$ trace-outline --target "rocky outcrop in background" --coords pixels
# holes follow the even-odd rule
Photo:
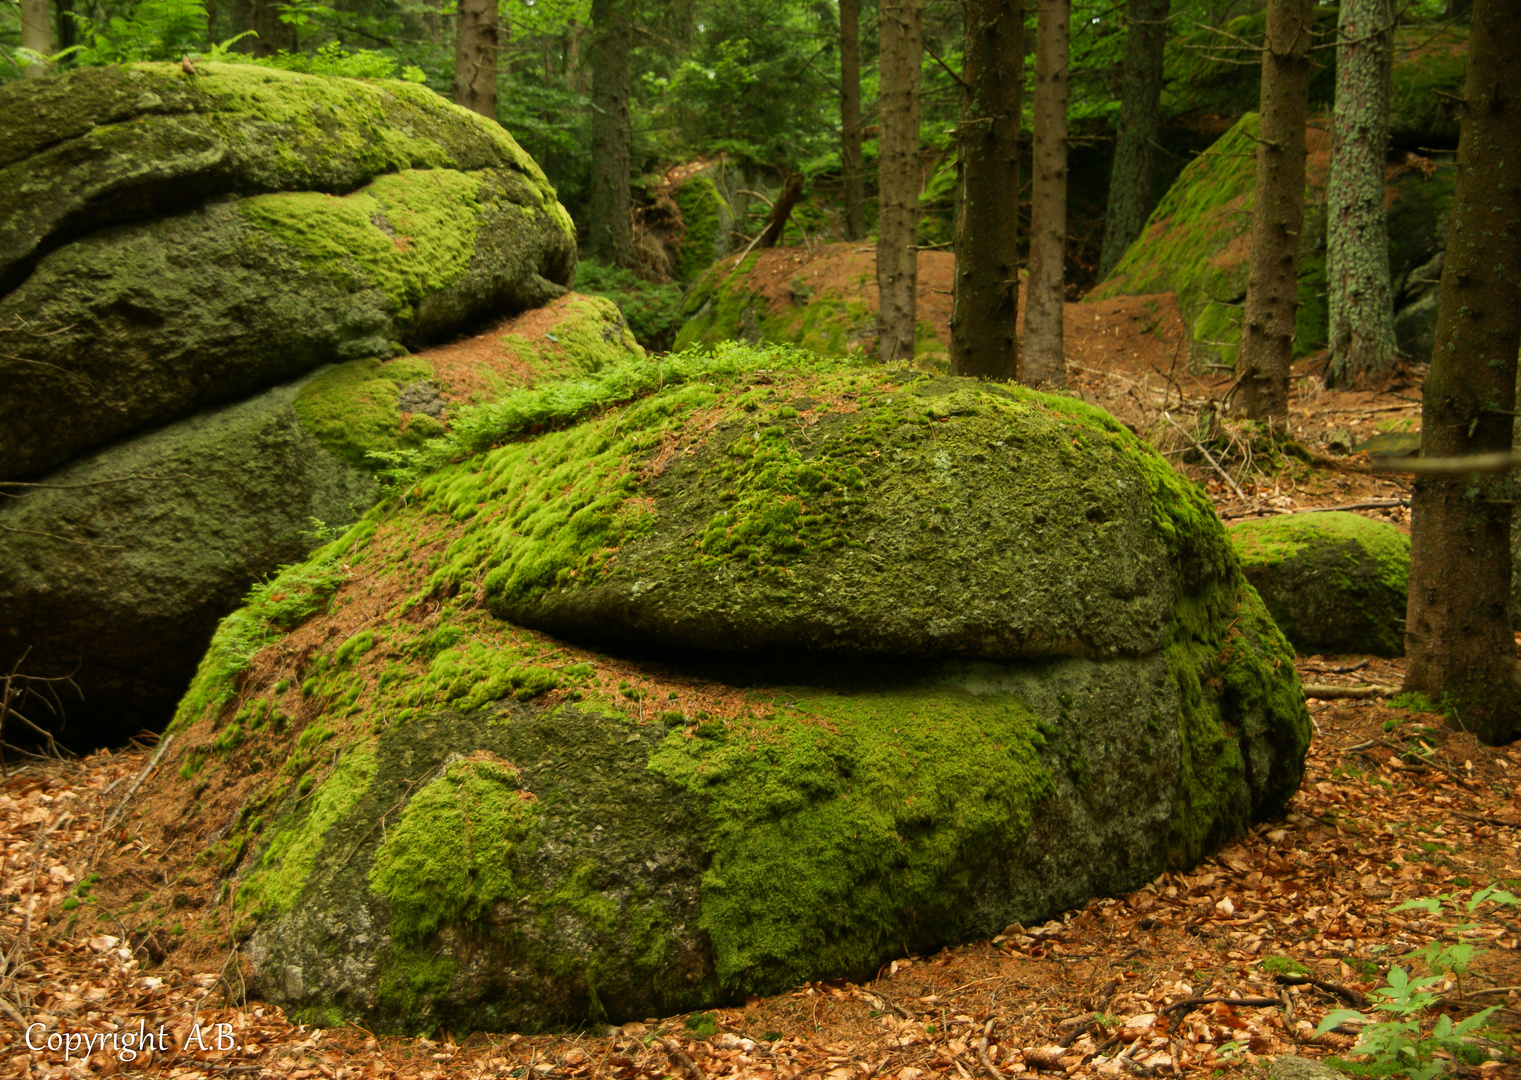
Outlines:
[[[501,128],[411,83],[326,77],[253,66],[201,63],[193,75],[166,63],[94,68],[0,87],[0,416],[0,480],[9,483],[0,516],[0,659],[7,670],[23,654],[31,674],[73,674],[84,700],[66,699],[65,739],[85,748],[165,723],[216,623],[259,577],[306,554],[322,526],[346,527],[376,499],[374,452],[400,451],[444,430],[452,410],[547,374],[593,369],[610,358],[642,354],[607,301],[562,301],[515,343],[506,325],[467,362],[435,361],[408,353],[562,298],[575,277],[574,229],[540,170]]]

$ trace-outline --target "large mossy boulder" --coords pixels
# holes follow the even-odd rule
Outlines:
[[[334,78],[252,66],[205,63],[192,75],[166,63],[84,69],[52,80],[12,82],[0,90],[0,408],[11,427],[0,449],[0,479],[27,480],[114,439],[165,424],[202,407],[256,394],[325,364],[367,356],[382,357],[453,334],[472,322],[543,304],[564,292],[574,276],[574,230],[541,171],[502,128],[410,83]]]
[[[205,925],[238,925],[260,994],[318,1022],[360,1019],[375,1030],[521,1028],[662,1015],[786,989],[807,978],[866,977],[887,959],[997,932],[1151,880],[1281,809],[1298,785],[1310,729],[1289,648],[1245,578],[1208,498],[1108,415],[1067,397],[767,350],[726,346],[510,395],[433,450],[426,470],[344,536],[268,583],[222,625],[177,716],[164,766],[144,790],[165,843],[183,840],[185,882],[234,883]]]
[[[725,341],[795,345],[829,357],[875,352],[877,308],[874,254],[855,242],[815,245],[805,250],[776,248],[736,254],[711,265],[691,284],[681,310],[685,321],[676,337],[675,348],[710,347]],[[949,370],[949,299],[934,283],[950,281],[952,256],[944,252],[920,251],[915,362],[925,370]]]
[[[643,356],[611,302],[572,294],[459,344],[388,360],[362,359],[324,368],[231,405],[213,407],[90,454],[53,473],[42,486],[13,487],[0,505],[0,655],[12,662],[24,655],[27,674],[72,676],[84,700],[65,694],[64,741],[83,750],[120,741],[145,728],[162,729],[188,684],[220,618],[235,609],[253,582],[286,564],[301,560],[334,527],[340,531],[363,515],[379,495],[374,456],[414,451],[476,406],[537,380],[589,374],[608,364]]]
[[[1208,149],[1188,164],[1153,211],[1140,237],[1128,250],[1115,270],[1088,295],[1092,299],[1175,292],[1188,332],[1188,356],[1194,366],[1212,363],[1234,364],[1239,343],[1250,252],[1250,219],[1254,193],[1258,116],[1249,112]],[[1398,172],[1388,183],[1391,268],[1401,345],[1418,360],[1429,360],[1430,336],[1434,331],[1435,291],[1429,279],[1445,244],[1446,218],[1451,205],[1456,166],[1444,159]],[[1328,328],[1325,193],[1329,155],[1329,133],[1313,124],[1306,132],[1310,153],[1307,170],[1306,215],[1299,252],[1295,355],[1307,355],[1326,346]]]
[[[1290,642],[1302,653],[1403,655],[1410,554],[1410,538],[1393,525],[1343,511],[1283,515],[1242,522],[1231,527],[1230,534],[1247,577]]]

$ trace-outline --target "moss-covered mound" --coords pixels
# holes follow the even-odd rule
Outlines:
[[[118,742],[144,728],[162,728],[188,684],[220,618],[234,609],[254,581],[309,552],[326,528],[346,528],[373,504],[378,494],[371,454],[400,453],[444,432],[459,408],[544,379],[589,374],[613,362],[643,358],[611,302],[571,294],[482,335],[412,357],[351,360],[229,406],[216,407],[85,456],[49,477],[46,486],[12,490],[0,504],[5,557],[0,559],[0,651],[9,665],[25,653],[31,674],[72,674],[85,700],[68,700],[65,740],[82,749]]]
[[[0,448],[0,478],[30,478],[118,437],[170,422],[198,408],[255,394],[326,363],[366,356],[389,357],[401,348],[443,338],[475,320],[543,304],[563,292],[574,275],[574,229],[540,171],[501,128],[408,83],[366,82],[234,65],[205,64],[194,77],[166,64],[80,71],[49,81],[12,83],[0,92],[0,140],[9,158],[0,174],[0,409],[13,423]]]
[[[706,175],[700,174],[690,178],[676,191],[674,199],[681,213],[683,232],[681,241],[674,253],[673,273],[678,281],[689,282],[729,250],[729,231],[733,221],[733,211],[712,179]]]
[[[823,977],[868,975],[890,957],[988,934],[1150,880],[1281,807],[1297,786],[1310,729],[1288,648],[1248,584],[1205,497],[1106,415],[1064,398],[735,346],[511,395],[415,462],[418,478],[339,540],[259,589],[220,629],[179,712],[166,762],[142,797],[146,817],[197,860],[176,881],[234,882],[207,921],[245,934],[260,993],[325,1024],[353,1017],[381,1030],[532,1028],[687,1010]],[[661,660],[613,659],[497,617],[506,604],[626,583],[631,610],[680,587],[701,567],[747,598],[774,588],[780,618],[827,566],[842,597],[856,578],[903,582],[926,641],[962,618],[960,576],[992,588],[984,558],[1024,585],[1036,560],[1057,575],[1049,590],[1127,624],[1116,638],[1079,619],[1039,637],[1023,657],[995,632],[954,660],[927,660],[902,636],[874,638],[878,606],[862,606],[851,655],[834,661],[804,638],[750,658],[731,634],[701,656],[645,641]],[[671,520],[701,521],[690,542],[640,556]],[[995,502],[968,506],[951,479],[966,469]],[[1071,515],[1025,482],[1037,470],[1077,508]],[[1115,532],[1139,544],[1158,588],[1112,540]],[[905,548],[871,551],[896,513]],[[1063,570],[1034,549],[1072,544]],[[975,437],[996,416],[998,438]]]
[[[1211,147],[1188,164],[1154,210],[1144,230],[1109,277],[1088,295],[1092,299],[1174,292],[1189,330],[1189,362],[1234,364],[1239,340],[1250,253],[1250,220],[1254,194],[1257,114],[1247,113]],[[1402,303],[1413,303],[1418,295],[1411,274],[1445,246],[1445,217],[1451,204],[1453,173],[1450,162],[1424,169],[1411,169],[1394,176],[1389,184],[1391,259],[1396,295]],[[1307,129],[1309,149],[1305,225],[1301,235],[1295,353],[1300,356],[1324,347],[1327,336],[1325,185],[1329,160],[1329,136],[1319,126]]]
[[[1390,657],[1403,655],[1411,540],[1394,526],[1347,512],[1324,512],[1278,516],[1239,523],[1229,530],[1244,572],[1291,643],[1302,653],[1367,653]]]
[[[691,286],[681,310],[686,321],[676,338],[676,350],[731,341],[796,345],[828,357],[875,352],[877,307],[874,254],[856,242],[812,246],[804,250],[783,248],[737,254],[710,266]],[[935,291],[934,281],[949,281],[952,256],[945,252],[920,252],[918,296],[919,328],[916,338],[916,363],[925,370],[949,370],[949,294]]]

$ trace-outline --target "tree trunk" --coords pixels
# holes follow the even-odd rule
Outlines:
[[[841,112],[842,134],[841,153],[844,194],[844,236],[846,240],[859,240],[865,237],[864,186],[862,146],[859,19],[860,0],[840,0]]]
[[[958,129],[959,185],[956,216],[951,355],[952,370],[958,374],[996,380],[1011,380],[1020,372],[1016,328],[1018,288],[1018,176],[1023,60],[1024,14],[1022,0],[965,0],[965,51],[962,114]]]
[[[1269,0],[1261,79],[1261,113],[1251,229],[1248,284],[1239,361],[1241,368],[1239,406],[1246,415],[1278,429],[1287,425],[1289,369],[1294,343],[1298,253],[1303,222],[1306,163],[1305,125],[1307,120],[1313,0]]]
[[[1393,15],[1389,0],[1342,0],[1338,28],[1337,83],[1333,120],[1332,147],[1327,195],[1329,339],[1332,357],[1328,373],[1333,383],[1355,383],[1391,367],[1396,355],[1385,198],[1385,158],[1388,139]]]
[[[228,24],[228,37],[234,37],[252,30],[256,36],[243,38],[233,46],[233,50],[261,57],[273,56],[281,51],[295,51],[295,31],[291,25],[280,21],[279,0],[229,0],[225,7]]]
[[[1100,280],[1110,274],[1140,233],[1150,212],[1155,140],[1160,126],[1160,109],[1169,0],[1130,0],[1121,87],[1121,98],[1099,270]]]
[[[455,67],[451,97],[456,104],[491,119],[496,119],[496,65],[498,45],[498,0],[459,0],[455,40]]]
[[[1038,0],[1030,252],[1027,285],[1024,352],[1019,372],[1020,382],[1030,386],[1054,388],[1065,387],[1063,319],[1067,217],[1067,117],[1069,75],[1070,0]]]
[[[602,261],[630,269],[633,263],[630,182],[630,29],[622,0],[594,0],[592,7],[591,75],[592,79],[592,173],[588,217],[590,253]]]
[[[920,179],[919,143],[923,0],[880,0],[880,125],[878,246],[876,271],[879,291],[879,358],[884,361],[910,360],[914,357],[916,322],[917,253],[916,236]]]
[[[21,0],[21,47],[47,57],[55,54],[54,36],[51,5],[48,0]],[[43,78],[50,74],[52,65],[46,62],[35,62],[27,65],[23,71],[26,78]]]
[[[793,209],[800,198],[803,190],[803,176],[798,173],[791,173],[787,177],[783,187],[773,204],[767,220],[757,240],[757,247],[768,248],[776,246],[782,237],[788,220]]]
[[[73,17],[74,0],[56,0],[56,34],[55,47],[56,51],[61,52],[74,46],[78,43],[77,24]]]
[[[1511,447],[1518,348],[1521,344],[1521,108],[1521,53],[1509,38],[1521,24],[1521,0],[1475,0],[1461,119],[1458,172],[1440,288],[1436,343],[1424,390],[1421,456],[1452,457],[1506,450]],[[1453,709],[1462,726],[1492,746],[1521,737],[1521,687],[1517,683],[1516,650],[1508,615],[1511,571],[1510,522],[1518,485],[1513,472],[1502,477],[1422,477],[1413,484],[1412,545],[1406,639],[1408,662],[1405,686]]]

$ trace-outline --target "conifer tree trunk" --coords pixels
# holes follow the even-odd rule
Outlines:
[[[44,56],[51,56],[57,51],[54,45],[54,38],[51,5],[48,0],[21,0],[21,46]],[[51,65],[43,62],[28,64],[24,71],[25,78],[42,78],[49,74]]]
[[[1160,124],[1160,100],[1163,82],[1167,22],[1170,0],[1130,0],[1127,17],[1128,27],[1122,70],[1121,98],[1099,270],[1100,279],[1108,276],[1140,233],[1150,212],[1155,140]]]
[[[916,320],[918,194],[920,182],[919,141],[923,0],[880,0],[880,75],[879,208],[876,271],[879,295],[878,354],[882,361],[910,360],[914,357]]]
[[[455,41],[455,67],[451,98],[456,104],[491,119],[496,119],[496,62],[498,46],[498,0],[459,0]]]
[[[1517,355],[1521,342],[1521,112],[1521,52],[1512,40],[1521,22],[1521,0],[1475,0],[1461,119],[1458,173],[1440,288],[1435,350],[1423,393],[1421,456],[1455,457],[1508,450],[1512,444]],[[1512,561],[1510,526],[1518,485],[1515,472],[1500,476],[1434,476],[1418,478],[1413,491],[1411,565],[1406,635],[1408,663],[1405,686],[1452,708],[1464,728],[1494,746],[1521,737],[1521,696],[1509,610]]]
[[[951,364],[955,374],[1007,381],[1019,375],[1019,353],[1016,335],[1019,147],[1023,69],[1024,8],[1020,0],[964,0],[965,36],[962,113],[958,129],[959,181],[955,237],[955,270],[951,327]]]
[[[865,238],[864,185],[862,146],[859,14],[860,0],[840,0],[841,111],[842,137],[841,151],[844,204],[843,231],[846,240],[859,240]]]
[[[1289,372],[1295,333],[1298,253],[1303,222],[1306,163],[1305,125],[1307,120],[1313,0],[1268,0],[1261,82],[1261,105],[1247,291],[1240,351],[1239,406],[1246,415],[1280,429],[1287,423]]]
[[[1389,0],[1342,0],[1338,24],[1337,83],[1333,119],[1331,162],[1327,192],[1329,341],[1332,357],[1328,373],[1334,383],[1354,383],[1391,367],[1396,355],[1385,198],[1385,162],[1389,122],[1393,11]]]
[[[1065,386],[1063,319],[1067,217],[1067,118],[1069,74],[1070,0],[1038,0],[1030,250],[1026,305],[1024,351],[1019,374],[1021,383],[1037,387],[1060,388]]]
[[[591,76],[592,80],[592,173],[588,217],[590,253],[600,260],[629,268],[633,263],[630,181],[630,29],[623,0],[592,0]]]

